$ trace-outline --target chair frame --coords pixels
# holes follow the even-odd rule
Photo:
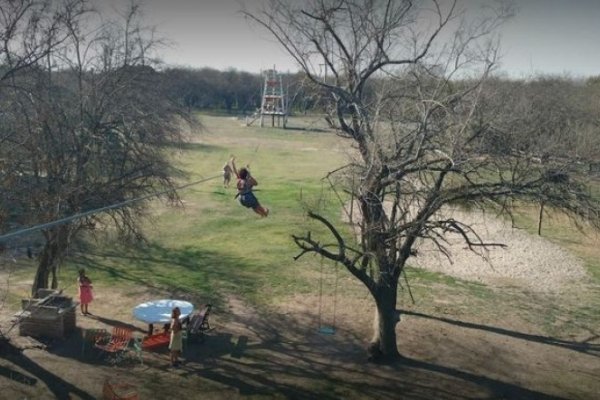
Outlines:
[[[135,354],[139,360],[141,365],[144,365],[143,358],[143,339],[142,337],[134,336],[132,339],[132,350]]]
[[[212,308],[212,304],[206,304],[201,310],[197,312],[192,314],[189,318],[186,328],[186,339],[194,337],[204,337],[204,333],[210,329],[209,318],[210,313]]]
[[[105,343],[97,342],[94,345],[95,348],[102,350],[103,354],[106,353],[114,355],[115,362],[119,362],[119,356],[128,350],[129,344],[132,338],[133,334],[131,329],[117,326],[118,327],[113,327],[113,330],[109,340]]]
[[[87,345],[95,349],[95,344],[104,340],[111,337],[110,333],[106,329],[102,328],[84,328],[82,338],[82,346],[81,355],[84,356]]]

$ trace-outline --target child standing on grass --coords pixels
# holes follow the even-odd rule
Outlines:
[[[237,184],[238,193],[236,197],[239,197],[239,201],[244,207],[251,208],[258,214],[263,217],[267,217],[269,213],[269,210],[261,206],[257,199],[252,191],[253,187],[258,185],[258,183],[250,174],[248,167],[242,168],[238,171],[235,165],[235,157],[231,157],[231,166],[238,179]]]
[[[92,288],[92,281],[87,277],[85,273],[85,269],[81,268],[79,271],[78,283],[79,287],[79,296],[81,311],[83,315],[91,315],[88,311],[88,305],[93,299]]]

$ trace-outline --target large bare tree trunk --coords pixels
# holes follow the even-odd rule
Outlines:
[[[382,276],[374,297],[376,304],[374,334],[371,344],[369,348],[370,358],[375,361],[379,359],[391,360],[399,358],[395,328],[398,321],[398,314],[396,309],[397,295],[397,281],[393,279],[384,279]]]
[[[47,243],[42,251],[40,255],[40,259],[34,280],[32,287],[32,297],[36,297],[38,289],[48,287],[49,275],[50,271],[49,264],[51,250],[49,248],[49,244]]]
[[[63,258],[68,247],[69,233],[69,227],[65,225],[52,228],[45,233],[46,238],[46,242],[40,254],[38,267],[36,273],[32,287],[32,296],[35,297],[38,289],[47,288],[50,286],[50,276],[52,276],[51,288],[56,289],[58,285],[57,275],[57,270]]]

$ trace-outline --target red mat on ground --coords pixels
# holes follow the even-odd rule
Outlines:
[[[158,333],[160,334],[155,334],[147,337],[143,339],[142,346],[143,349],[150,349],[163,346],[168,345],[170,340],[170,336],[169,333]]]

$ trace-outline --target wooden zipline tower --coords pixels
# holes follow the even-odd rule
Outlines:
[[[285,128],[287,123],[287,107],[285,94],[282,81],[282,76],[276,70],[274,66],[273,69],[266,70],[264,73],[265,78],[260,112],[260,127],[264,127],[264,117],[271,118],[271,126],[274,127],[276,126]],[[277,125],[274,124],[277,120]]]

